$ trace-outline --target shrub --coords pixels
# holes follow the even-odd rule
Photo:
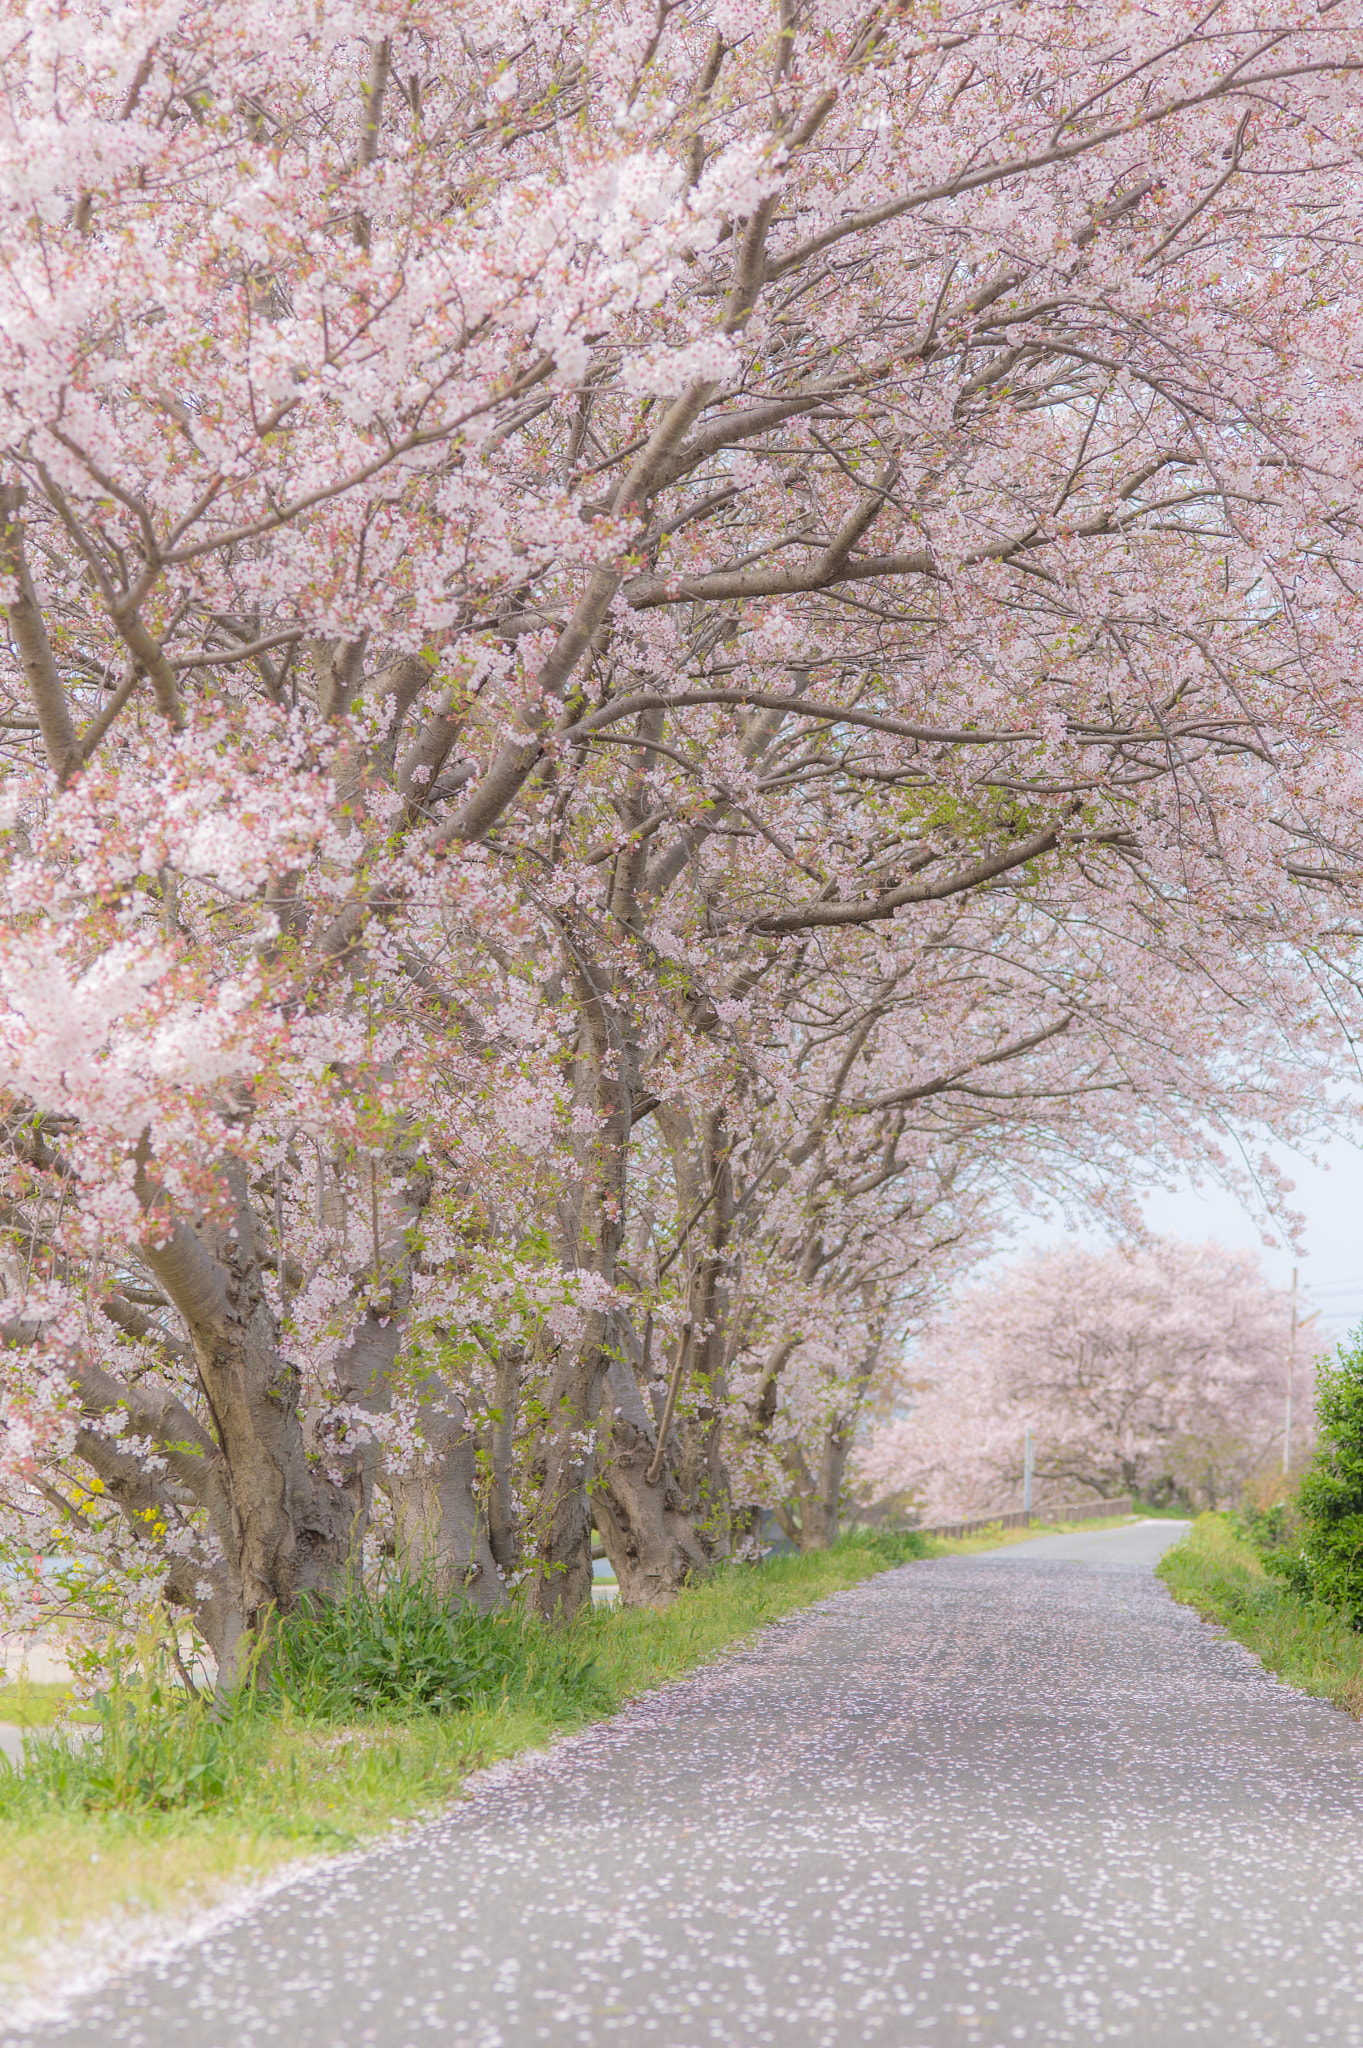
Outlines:
[[[1229,1520],[1237,1536],[1265,1555],[1279,1552],[1293,1544],[1299,1533],[1298,1520],[1289,1501],[1278,1500],[1265,1507],[1250,1504],[1231,1514]]]
[[[1301,1527],[1299,1541],[1289,1549],[1267,1558],[1268,1567],[1302,1597],[1318,1599],[1343,1614],[1355,1629],[1363,1629],[1363,1334],[1361,1330],[1334,1362],[1324,1361],[1319,1370],[1317,1399],[1318,1441],[1313,1461],[1302,1480],[1297,1503]]]

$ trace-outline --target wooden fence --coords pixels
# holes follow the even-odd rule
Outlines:
[[[967,1520],[922,1526],[920,1533],[932,1537],[960,1539],[994,1527],[1005,1530],[1030,1527],[1034,1522],[1043,1525],[1123,1517],[1133,1513],[1133,1497],[1128,1496],[1110,1500],[1075,1503],[1033,1511],[1019,1510],[990,1514]]]

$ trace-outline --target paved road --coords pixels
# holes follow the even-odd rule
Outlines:
[[[1166,1549],[1189,1532],[1190,1522],[1153,1518],[1110,1528],[1029,1538],[1012,1545],[980,1554],[1014,1562],[1061,1561],[1152,1569]]]
[[[906,1567],[782,1624],[745,1652],[490,1783],[451,1817],[347,1867],[304,1878],[233,1927],[142,1970],[39,2035],[44,2043],[202,2048],[446,2048],[1013,2048],[1113,2042],[1153,2048],[1360,2048],[1363,2032],[1363,1730],[1341,1713],[1288,1691],[1169,1598],[1148,1570],[1152,1552],[1177,1531],[1118,1531]]]

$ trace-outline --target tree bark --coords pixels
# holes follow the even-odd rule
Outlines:
[[[513,1465],[516,1421],[525,1359],[520,1345],[502,1346],[496,1362],[495,1409],[488,1435],[488,1448],[491,1472],[488,1502],[488,1530],[491,1553],[504,1576],[520,1568],[522,1552],[521,1537],[513,1498]]]
[[[24,494],[18,487],[0,487],[0,571],[12,585],[4,605],[11,635],[22,662],[49,767],[60,786],[65,784],[80,764],[83,756],[28,567],[20,511]]]
[[[691,1265],[688,1290],[688,1325],[691,1331],[687,1378],[698,1401],[677,1427],[679,1446],[677,1476],[681,1494],[707,1556],[713,1561],[730,1553],[730,1485],[722,1454],[721,1423],[728,1314],[727,1279],[729,1245],[734,1211],[727,1136],[721,1112],[707,1114],[697,1127],[687,1110],[663,1105],[656,1116],[671,1151],[681,1217],[694,1219],[696,1247]]]
[[[345,1457],[346,1482],[358,1484],[357,1529],[367,1525],[374,1485],[387,1495],[394,1511],[396,1556],[403,1571],[428,1577],[442,1597],[487,1611],[505,1602],[504,1582],[490,1545],[487,1520],[479,1496],[476,1445],[462,1398],[441,1374],[431,1372],[412,1382],[401,1381],[396,1371],[411,1304],[408,1232],[395,1227],[383,1248],[385,1268],[393,1275],[392,1292],[382,1309],[371,1305],[334,1369],[338,1389],[346,1401],[375,1416],[391,1413],[400,1386],[417,1394],[417,1418],[426,1449],[416,1464],[385,1468],[377,1442],[369,1441]],[[400,1217],[411,1230],[424,1203],[426,1190],[419,1172],[406,1179]]]
[[[828,1422],[820,1439],[817,1472],[812,1471],[799,1445],[786,1444],[781,1457],[793,1482],[799,1510],[798,1538],[802,1554],[829,1549],[837,1541],[847,1465],[855,1435],[856,1421],[878,1358],[884,1335],[884,1308],[874,1314],[867,1343],[848,1390],[848,1397]],[[793,1524],[786,1532],[794,1535]]]
[[[606,1317],[593,1312],[585,1338],[550,1375],[547,1391],[544,1461],[538,1513],[536,1553],[530,1585],[530,1607],[543,1621],[566,1625],[592,1599],[591,1518],[587,1492],[595,1471],[595,1439],[608,1360],[606,1353]]]
[[[233,1161],[223,1171],[232,1199],[232,1221],[202,1220],[195,1228],[178,1221],[161,1244],[144,1248],[143,1257],[183,1319],[190,1336],[225,1475],[225,1583],[200,1612],[224,1687],[236,1682],[242,1641],[272,1608],[286,1613],[302,1591],[331,1594],[343,1576],[355,1537],[362,1533],[365,1504],[362,1475],[355,1473],[339,1488],[306,1455],[297,1370],[280,1354],[276,1321],[265,1290],[264,1271],[243,1168]],[[147,1207],[157,1205],[144,1160],[139,1166],[138,1191]]]
[[[624,1358],[615,1358],[607,1376],[606,1393],[613,1417],[609,1439],[592,1494],[592,1517],[618,1581],[622,1606],[667,1606],[689,1579],[703,1574],[709,1568],[709,1556],[694,1527],[667,1457],[659,1478],[651,1481],[648,1474],[657,1448],[657,1433],[633,1369]]]
[[[610,1317],[603,1309],[588,1310],[582,1337],[551,1365],[544,1394],[546,1414],[542,1479],[536,1519],[536,1551],[529,1591],[531,1610],[554,1624],[568,1623],[592,1599],[591,1515],[587,1493],[594,1475],[596,1438],[604,1385],[611,1364]],[[597,1129],[582,1158],[572,1244],[564,1247],[576,1266],[613,1286],[623,1227],[634,1062],[616,1021],[617,1011],[605,974],[590,965],[584,948],[574,943],[570,952],[580,1020],[579,1094],[594,1110]]]
[[[853,1428],[839,1416],[825,1432],[821,1443],[818,1470],[813,1488],[800,1499],[800,1540],[803,1553],[827,1550],[836,1542],[839,1534],[841,1501],[846,1468],[853,1437]]]
[[[393,1505],[396,1527],[396,1556],[404,1571],[428,1576],[437,1591],[448,1601],[466,1601],[484,1613],[505,1603],[505,1590],[477,1494],[476,1446],[462,1405],[453,1391],[442,1381],[432,1384],[420,1403],[421,1424],[428,1448],[428,1459],[410,1469],[386,1475],[380,1482]]]

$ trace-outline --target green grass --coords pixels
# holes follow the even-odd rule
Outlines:
[[[1227,1515],[1207,1514],[1198,1517],[1188,1538],[1168,1551],[1156,1569],[1174,1597],[1208,1619],[1222,1624],[1230,1635],[1254,1652],[1267,1669],[1302,1690],[1328,1700],[1363,1719],[1363,1635],[1352,1629],[1334,1609],[1304,1601],[1265,1571],[1261,1553],[1239,1535]]]
[[[221,1721],[148,1683],[122,1696],[105,1729],[82,1750],[43,1740],[22,1774],[0,1772],[0,1990],[43,1970],[43,1947],[71,1944],[93,1923],[151,1910],[205,1906],[235,1886],[295,1858],[348,1848],[401,1821],[438,1809],[457,1797],[469,1772],[546,1743],[552,1736],[617,1710],[632,1697],[693,1671],[754,1630],[927,1551],[922,1539],[857,1533],[822,1555],[773,1559],[757,1568],[728,1566],[686,1592],[665,1612],[596,1608],[556,1638],[525,1630],[528,1647],[481,1680],[471,1703],[455,1711],[421,1712],[414,1697],[400,1711],[335,1719],[336,1698],[322,1699],[328,1718],[300,1714],[287,1696]]]

